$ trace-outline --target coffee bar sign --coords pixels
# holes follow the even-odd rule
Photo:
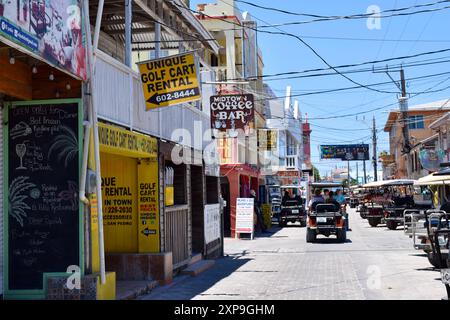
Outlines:
[[[211,128],[221,131],[234,130],[243,129],[246,133],[250,129],[254,128],[254,98],[252,94],[232,94],[230,95],[215,95],[210,97],[211,123]]]

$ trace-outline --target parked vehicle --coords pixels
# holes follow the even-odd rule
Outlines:
[[[285,227],[288,222],[294,223],[298,221],[302,227],[306,226],[306,221],[307,217],[305,207],[305,199],[301,197],[301,186],[297,185],[286,185],[281,187],[281,193],[284,195],[285,192],[290,190],[294,198],[286,199],[282,198],[281,203],[279,216],[278,221],[280,227]]]
[[[437,172],[421,178],[416,182],[416,186],[427,187],[430,195],[434,194],[437,201],[436,206],[443,210],[427,210],[424,215],[412,215],[412,221],[411,225],[412,231],[412,236],[414,240],[414,247],[419,250],[424,250],[427,254],[429,262],[436,268],[441,269],[441,280],[446,288],[447,296],[446,300],[450,300],[450,252],[449,248],[450,236],[450,213],[447,213],[449,200],[450,171],[447,164],[440,164],[448,167]],[[416,244],[416,234],[420,242]]]
[[[387,203],[384,192],[385,191],[384,186],[388,181],[378,181],[374,182],[368,183],[362,186],[365,192],[363,203],[360,208],[360,215],[362,219],[367,219],[371,227],[376,227],[380,224],[385,223],[384,216],[384,207]]]
[[[318,204],[308,212],[307,230],[306,241],[309,242],[315,242],[318,235],[322,234],[327,237],[334,234],[339,242],[346,242],[346,233],[344,211],[345,213],[345,204],[338,208],[333,204],[323,203],[325,204]],[[339,183],[325,183],[310,183],[310,189],[328,189],[330,190],[339,188],[343,188],[343,185]]]
[[[281,189],[279,185],[268,185],[267,188],[267,198],[271,206],[272,218],[272,222],[278,222],[281,209],[281,197],[282,199]]]
[[[427,210],[432,208],[432,204],[431,200],[427,201],[415,201],[413,196],[417,193],[414,188],[414,184],[415,180],[405,179],[397,179],[395,180],[388,180],[383,186],[392,196],[389,204],[384,207],[384,218],[386,222],[386,226],[391,230],[395,230],[400,225],[404,225],[405,220],[404,213],[406,209],[418,209]]]

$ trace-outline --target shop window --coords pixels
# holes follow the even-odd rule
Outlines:
[[[166,161],[165,167],[170,168],[172,177],[173,197],[173,205],[180,205],[187,204],[187,195],[186,190],[187,192],[186,169],[186,165],[182,164],[180,165],[176,165],[170,161]],[[167,178],[167,173],[166,176]]]
[[[211,67],[217,67],[219,65],[218,58],[215,54],[211,54]]]

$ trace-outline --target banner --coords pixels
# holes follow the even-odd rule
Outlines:
[[[86,49],[81,10],[81,1],[75,0],[44,1],[42,0],[14,0],[12,1],[0,0],[0,39],[3,37],[19,45],[29,52],[37,55],[50,64],[68,71],[77,77],[86,80],[87,76],[86,63]]]
[[[220,208],[220,204],[208,204],[210,205],[205,205],[204,210],[204,229],[205,245],[210,243],[217,239],[221,239],[220,224],[221,226]]]
[[[254,99],[252,94],[233,94],[229,95],[216,95],[210,97],[211,123],[211,128],[221,131],[241,129],[245,131],[251,128],[254,128]]]
[[[276,151],[277,149],[278,130],[258,129],[258,146],[260,151]]]
[[[170,106],[193,101],[201,99],[199,82],[198,77],[198,65],[196,57],[194,53],[184,53],[157,59],[138,63],[144,96],[146,103],[146,111],[151,110],[156,108]]]
[[[100,151],[124,156],[148,158],[157,159],[158,151],[158,146],[157,139],[149,136],[134,132],[115,126],[109,125],[102,123],[98,123],[98,131],[99,135]]]
[[[253,233],[254,225],[254,198],[237,198],[236,203],[236,233]]]
[[[352,161],[353,160],[369,160],[369,144],[358,144],[356,145],[321,145],[320,147],[321,159],[336,159]]]

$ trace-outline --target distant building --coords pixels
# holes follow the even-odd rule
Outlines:
[[[434,148],[433,145],[437,143],[438,137],[430,126],[434,122],[445,114],[450,110],[450,100],[444,100],[413,106],[408,109],[408,116],[407,123],[409,131],[409,139],[411,148],[410,152],[406,154],[402,151],[404,146],[403,126],[401,112],[398,110],[392,110],[389,114],[387,121],[383,130],[389,133],[389,140],[390,148],[389,153],[380,155],[380,159],[382,164],[383,175],[383,179],[396,178],[416,178],[422,176],[427,173],[422,166],[420,160],[420,152],[425,149]]]

